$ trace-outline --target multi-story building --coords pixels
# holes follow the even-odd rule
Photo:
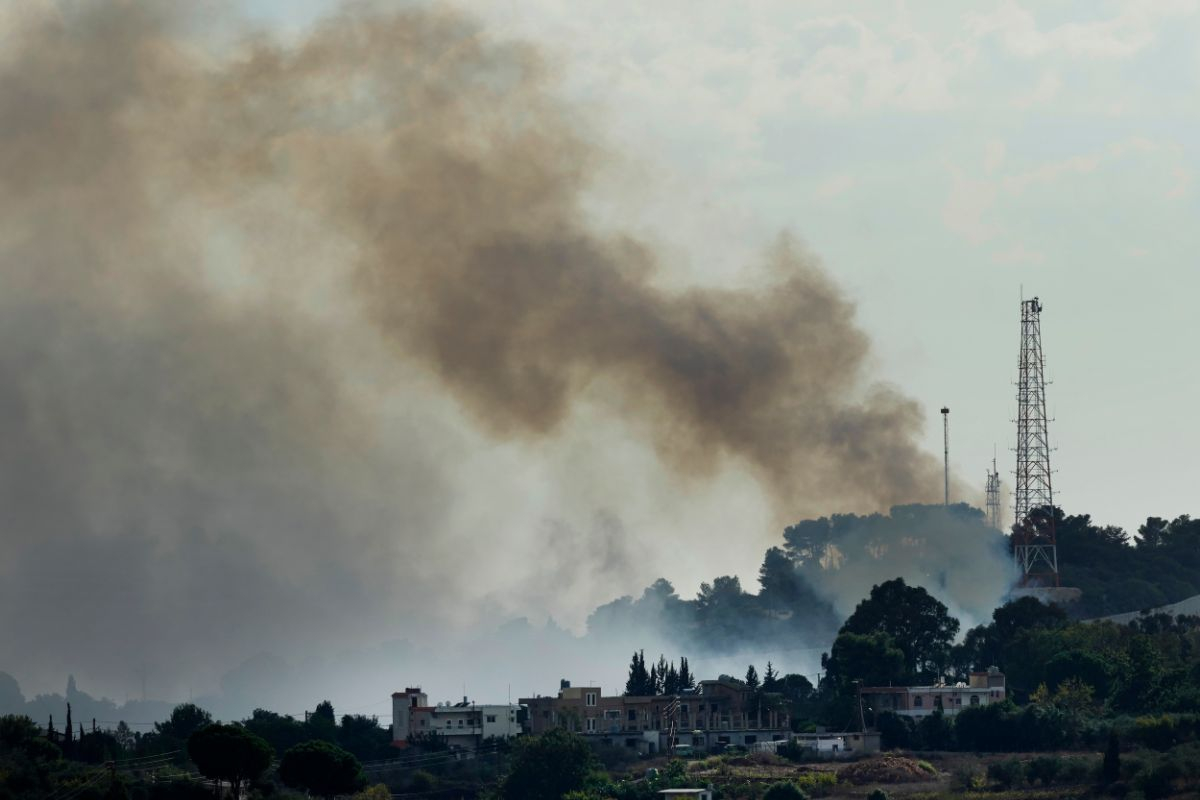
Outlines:
[[[755,704],[753,692],[740,680],[703,680],[693,692],[667,696],[605,696],[598,686],[574,687],[564,681],[558,696],[523,698],[519,701],[528,711],[526,729],[534,735],[555,728],[565,728],[601,743],[619,745],[650,753],[667,749],[673,732],[675,744],[707,749],[720,745],[752,745],[758,742],[785,739],[790,731],[790,720],[786,711],[764,708]]]
[[[918,717],[927,716],[940,709],[945,715],[953,715],[966,708],[1003,702],[1005,698],[1005,676],[995,666],[984,672],[972,672],[968,682],[949,685],[890,687],[863,687],[861,691],[864,709],[868,718],[883,711],[891,711],[903,716]]]
[[[522,731],[518,713],[519,707],[511,704],[477,704],[464,697],[461,703],[429,705],[428,696],[418,688],[410,688],[393,694],[393,746],[405,747],[411,737],[424,737],[435,735],[453,747],[473,748],[490,738],[508,738],[517,735]]]

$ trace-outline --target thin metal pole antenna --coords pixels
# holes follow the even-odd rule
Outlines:
[[[941,414],[943,415],[944,427],[944,505],[948,507],[949,501],[948,462],[948,423],[949,407],[941,407]]]

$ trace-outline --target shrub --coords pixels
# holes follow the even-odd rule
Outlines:
[[[785,743],[779,746],[776,750],[777,755],[794,762],[800,762],[806,758],[806,748],[800,745],[799,741],[790,737]]]
[[[769,787],[763,796],[763,800],[808,800],[806,793],[798,786],[794,783],[786,781],[782,781],[774,784]]]
[[[954,770],[953,775],[953,783],[956,788],[963,791],[976,791],[984,788],[986,784],[982,771],[971,765],[961,765]]]
[[[883,711],[878,714],[876,721],[876,727],[880,731],[881,741],[881,747],[886,750],[897,749],[908,749],[913,747],[915,726],[910,718],[903,717],[891,711]]]
[[[883,789],[877,788],[868,794],[866,800],[889,800],[888,794]]]
[[[1057,780],[1062,783],[1084,783],[1090,781],[1098,771],[1098,766],[1096,762],[1086,758],[1062,758]]]
[[[1054,782],[1061,768],[1061,759],[1056,756],[1047,756],[1034,757],[1026,766],[1026,774],[1029,784],[1040,782],[1043,786],[1047,786]]]
[[[1024,782],[1025,771],[1021,762],[1016,759],[1009,759],[988,765],[987,776],[989,780],[1003,788],[1011,788]]]
[[[829,794],[835,789],[838,780],[836,773],[827,771],[815,771],[801,774],[793,780],[796,784],[807,793],[815,797],[821,797]]]
[[[437,784],[437,778],[431,773],[425,770],[416,770],[411,777],[411,789],[415,792],[428,792],[433,790]]]
[[[1176,727],[1176,720],[1172,717],[1165,714],[1157,717],[1147,716],[1136,718],[1134,730],[1134,735],[1137,740],[1146,746],[1160,751],[1168,749],[1178,742],[1178,733]]]
[[[1169,796],[1172,792],[1172,783],[1178,775],[1178,768],[1169,763],[1161,763],[1141,772],[1135,781],[1135,787],[1141,791],[1148,800],[1153,800]]]

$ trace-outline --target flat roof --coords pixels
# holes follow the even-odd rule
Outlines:
[[[940,692],[968,692],[972,691],[981,692],[1004,687],[982,687],[941,685],[943,686],[936,686],[862,687],[862,693],[915,692],[935,693]]]

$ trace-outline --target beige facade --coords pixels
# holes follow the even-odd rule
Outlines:
[[[1006,696],[1005,677],[999,670],[993,667],[987,671],[971,673],[969,682],[949,685],[894,687],[864,687],[861,691],[865,714],[869,720],[882,711],[890,711],[904,716],[921,717],[930,715],[940,709],[945,715],[954,715],[965,708],[987,705],[1004,701]]]
[[[710,680],[701,682],[695,692],[669,696],[605,696],[600,687],[564,687],[556,697],[521,698],[520,702],[528,711],[527,728],[530,733],[538,734],[554,728],[561,728],[606,742],[652,752],[667,748],[670,731],[674,725],[676,743],[706,748],[719,744],[751,745],[757,742],[785,737],[790,730],[790,719],[786,712],[754,708],[750,691],[740,682]]]

